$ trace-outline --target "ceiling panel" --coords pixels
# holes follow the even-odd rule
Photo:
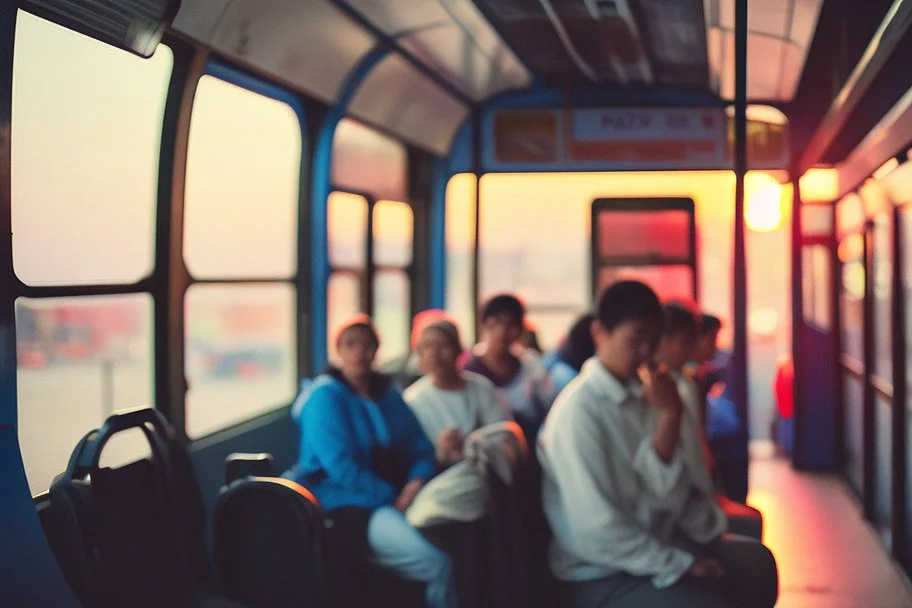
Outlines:
[[[385,0],[381,3],[374,0],[344,0],[348,4],[388,35],[399,38],[405,47],[427,65],[440,72],[444,78],[475,100],[479,100],[503,90],[528,86],[532,76],[469,0]]]
[[[227,4],[215,21],[200,18],[200,14],[211,10],[210,0],[184,0],[174,26],[178,31],[209,45],[233,58],[250,63],[269,73],[299,86],[319,99],[330,102],[336,98],[340,87],[353,67],[376,44],[373,37],[333,6],[322,0],[236,0]]]
[[[456,131],[470,110],[449,95],[427,78],[415,70],[405,59],[398,55],[390,55],[379,64],[362,84],[348,108],[352,115],[370,123],[381,125],[408,141],[438,154],[445,154]]]
[[[462,29],[455,25],[444,25],[435,28],[422,30],[400,39],[400,43],[417,58],[450,82],[454,83],[473,100],[481,100],[494,95],[504,90],[523,88],[529,84],[530,78],[525,68],[517,69],[518,63],[510,60],[513,53],[504,51],[501,56],[488,56],[478,48]]]
[[[807,54],[815,32],[823,0],[750,0],[748,10],[749,29],[748,58],[748,96],[753,99],[788,101],[794,97],[803,72]],[[707,0],[707,34],[710,70],[717,90],[723,98],[732,99],[734,92],[734,51],[733,26],[734,0]]]

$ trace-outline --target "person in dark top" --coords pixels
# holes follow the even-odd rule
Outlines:
[[[539,358],[534,352],[516,345],[522,335],[524,325],[525,307],[514,295],[503,294],[491,298],[481,309],[481,331],[482,341],[474,347],[469,355],[462,363],[462,370],[479,374],[491,380],[502,400],[511,408],[514,418],[524,432],[528,441],[533,442],[555,395],[546,371]]]
[[[543,356],[542,361],[549,375],[555,393],[559,394],[579,373],[584,363],[595,354],[595,347],[592,335],[592,322],[594,318],[592,314],[587,312],[576,320],[558,347]]]
[[[717,484],[725,496],[738,503],[745,503],[747,498],[747,450],[744,444],[747,440],[747,429],[735,402],[731,382],[731,352],[717,348],[717,339],[722,326],[720,319],[704,313],[701,317],[701,332],[693,356],[698,367],[696,378],[699,384],[705,410],[704,418],[705,428],[715,466]]]

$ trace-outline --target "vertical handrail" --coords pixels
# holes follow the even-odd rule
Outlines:
[[[905,287],[903,283],[904,268],[903,255],[906,244],[903,239],[905,235],[901,225],[902,213],[901,208],[895,207],[892,211],[892,302],[891,306],[892,334],[892,370],[893,382],[892,413],[892,452],[891,457],[892,479],[891,498],[892,528],[892,555],[905,570],[909,571],[909,557],[907,553],[907,531],[908,527],[906,506],[907,488],[907,423],[906,416],[907,388],[906,299]]]
[[[805,326],[803,304],[803,231],[801,219],[801,202],[800,175],[792,175],[793,191],[791,233],[792,253],[791,276],[792,300],[792,328],[793,398],[793,408],[794,432],[792,457],[793,465],[799,469],[804,468],[804,406],[802,389],[803,385],[803,345],[802,336]]]
[[[733,357],[732,361],[734,376],[734,396],[743,416],[745,440],[743,450],[747,450],[748,429],[750,417],[747,361],[748,352],[747,343],[747,273],[744,218],[745,198],[745,179],[747,170],[746,145],[747,119],[746,115],[747,99],[748,0],[736,0],[735,15],[735,96],[734,104],[735,144],[734,152],[736,181],[735,202],[734,263],[733,285],[734,289]]]

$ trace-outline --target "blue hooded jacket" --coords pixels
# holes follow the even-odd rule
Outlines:
[[[375,508],[393,503],[401,490],[382,478],[371,467],[371,459],[374,448],[391,448],[408,463],[407,481],[420,478],[429,479],[435,474],[435,448],[425,436],[416,417],[393,386],[380,387],[377,399],[359,395],[337,374],[326,373],[319,376],[305,387],[291,410],[301,432],[301,440],[298,462],[284,475],[312,491],[325,510],[348,506]]]

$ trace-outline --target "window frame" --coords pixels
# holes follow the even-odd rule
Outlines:
[[[216,58],[210,58],[197,73],[189,75],[185,90],[177,93],[183,97],[187,119],[176,143],[177,151],[183,154],[183,163],[174,162],[172,179],[180,185],[180,194],[168,201],[175,216],[167,246],[172,259],[171,268],[163,267],[161,271],[169,293],[169,320],[178,322],[170,336],[179,339],[180,348],[167,349],[162,343],[162,355],[170,359],[169,376],[157,377],[157,384],[170,391],[172,407],[172,423],[190,440],[186,426],[186,374],[187,330],[186,301],[188,290],[195,285],[290,285],[295,292],[291,349],[296,359],[292,366],[295,371],[295,384],[306,375],[310,364],[310,330],[301,312],[309,309],[309,264],[303,261],[309,250],[309,176],[312,139],[309,127],[307,109],[302,98],[289,90],[234,67]],[[299,165],[295,253],[296,267],[292,276],[247,278],[243,277],[197,278],[190,273],[183,256],[185,232],[184,219],[186,164],[189,148],[189,131],[197,85],[204,76],[209,76],[288,105],[293,111],[299,123],[301,142],[301,156]],[[250,420],[243,420],[190,439],[196,441],[224,432]],[[289,402],[253,415],[251,419],[272,415],[289,406],[294,398],[293,394]]]
[[[601,269],[607,267],[689,267],[692,278],[691,296],[695,301],[699,301],[699,285],[697,240],[698,236],[694,199],[685,197],[650,197],[646,198],[623,197],[619,198],[598,198],[592,201],[590,231],[591,240],[590,251],[590,295],[593,301],[598,297],[598,282]],[[687,258],[669,258],[655,259],[644,256],[627,256],[614,258],[600,255],[599,248],[600,237],[599,226],[599,215],[603,213],[648,212],[660,213],[664,211],[684,211],[689,215],[688,232],[689,245]]]
[[[373,319],[376,311],[376,302],[374,284],[378,272],[402,272],[408,280],[409,293],[413,295],[416,275],[416,237],[417,225],[415,207],[410,201],[395,201],[387,199],[379,199],[369,192],[355,190],[331,183],[329,188],[330,194],[339,193],[361,197],[366,201],[367,227],[365,235],[365,256],[363,269],[358,267],[332,264],[332,255],[327,250],[327,262],[328,270],[326,282],[327,286],[334,274],[348,274],[358,277],[361,290],[360,299],[360,312],[367,314]],[[407,205],[412,212],[412,237],[410,263],[405,266],[386,264],[376,264],[375,257],[374,219],[377,205],[382,203],[395,203]],[[408,304],[409,326],[415,314],[414,305],[414,298],[410,296]],[[331,339],[332,335],[326,334]]]

